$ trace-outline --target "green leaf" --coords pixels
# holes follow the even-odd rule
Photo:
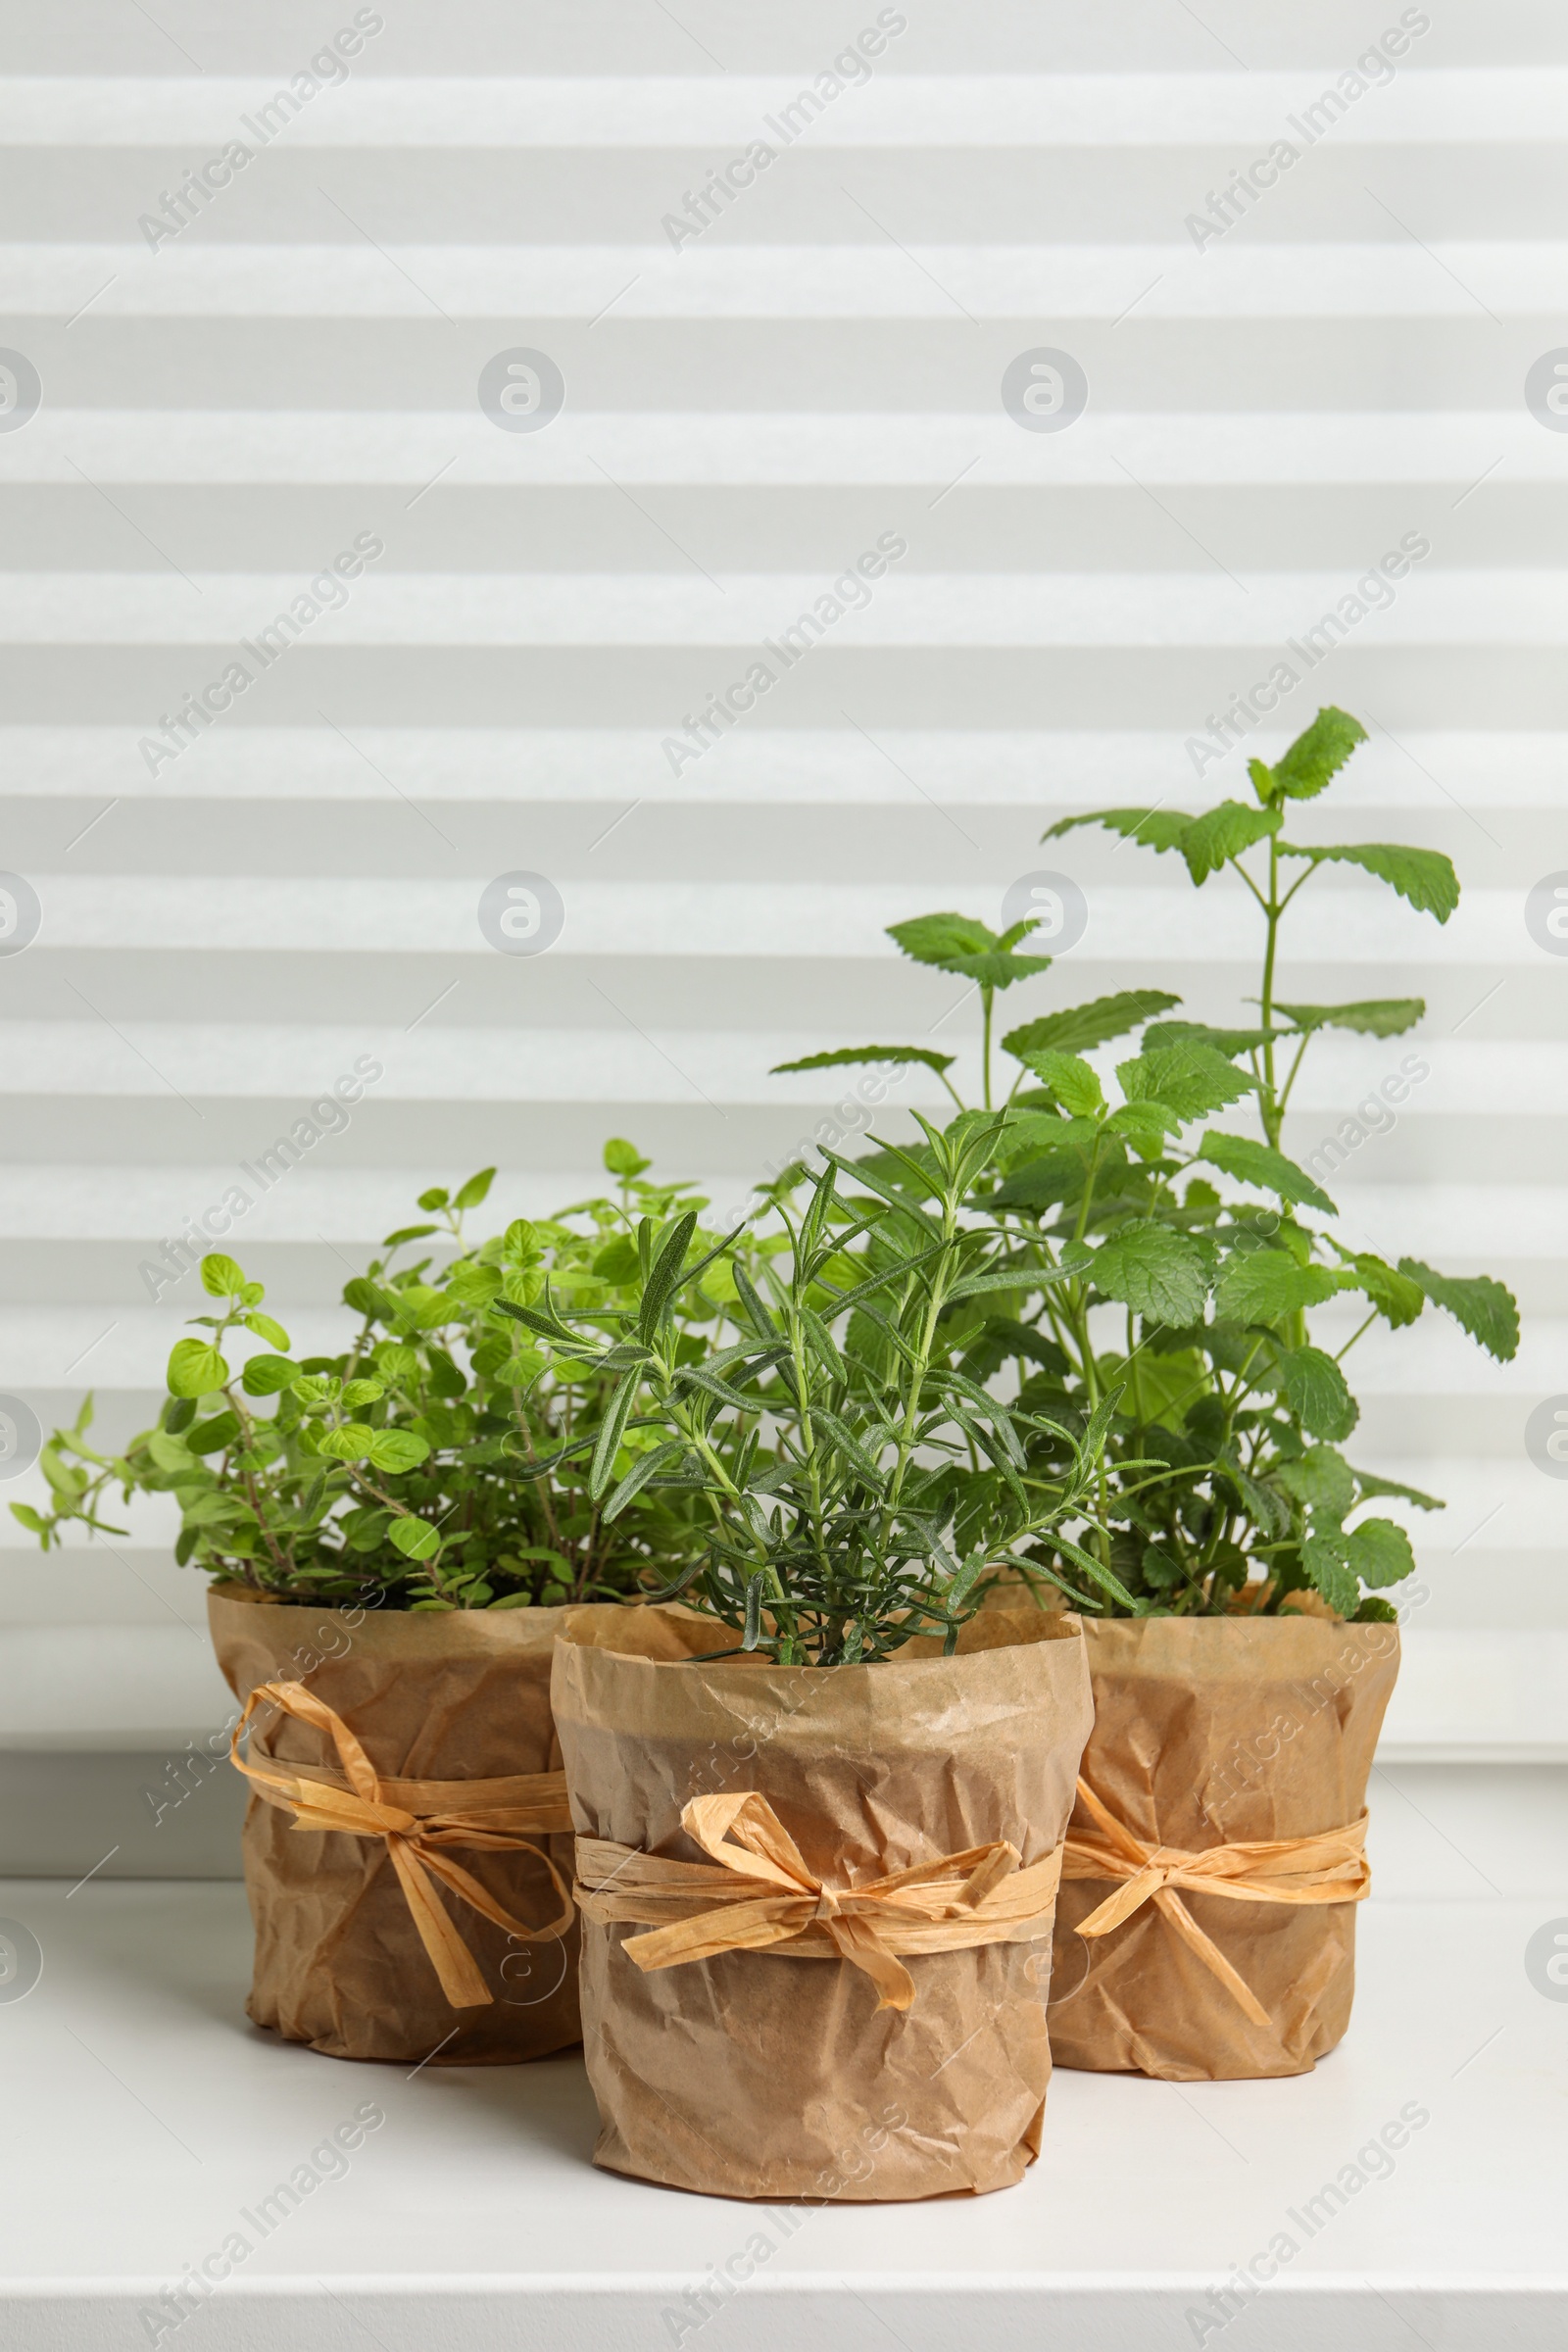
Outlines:
[[[393,1250],[409,1243],[442,1231],[442,1227],[432,1224],[419,1224],[396,1229],[383,1238],[382,1248]]]
[[[245,1316],[245,1327],[272,1348],[286,1352],[292,1344],[286,1330],[271,1317],[252,1308]]]
[[[1394,1329],[1399,1329],[1413,1323],[1423,1311],[1425,1295],[1420,1285],[1389,1265],[1374,1253],[1346,1251],[1339,1244],[1333,1244],[1348,1266],[1353,1270],[1355,1288],[1359,1288]]]
[[[1310,1346],[1291,1350],[1276,1350],[1283,1393],[1292,1411],[1313,1435],[1336,1443],[1348,1436],[1359,1418],[1359,1409],[1337,1363],[1322,1350]]]
[[[1294,1312],[1324,1303],[1339,1288],[1335,1275],[1326,1268],[1311,1264],[1299,1265],[1284,1250],[1265,1248],[1246,1254],[1234,1253],[1227,1258],[1216,1293],[1216,1310],[1222,1317],[1248,1324],[1273,1324]]]
[[[464,1184],[455,1197],[453,1205],[460,1211],[480,1205],[487,1198],[496,1173],[496,1168],[492,1166],[476,1173]]]
[[[1027,1057],[1028,1066],[1039,1076],[1067,1111],[1076,1116],[1088,1116],[1104,1106],[1104,1098],[1100,1079],[1092,1065],[1079,1056],[1053,1048],[1031,1053]]]
[[[424,1441],[411,1431],[394,1428],[376,1432],[369,1448],[369,1460],[375,1469],[394,1475],[405,1473],[416,1467],[429,1457],[430,1448]]]
[[[40,1536],[46,1536],[49,1531],[49,1524],[34,1507],[24,1503],[14,1502],[10,1506],[11,1513],[24,1527]]]
[[[1348,1558],[1348,1540],[1340,1531],[1316,1532],[1307,1537],[1301,1547],[1301,1563],[1310,1583],[1341,1617],[1348,1618],[1355,1611],[1359,1598],[1359,1584]]]
[[[400,1516],[393,1519],[389,1531],[389,1539],[393,1546],[410,1559],[422,1561],[431,1559],[441,1549],[441,1539],[437,1529],[421,1519],[412,1516]]]
[[[1217,1027],[1202,1023],[1161,1020],[1151,1024],[1143,1041],[1145,1050],[1162,1049],[1188,1043],[1207,1045],[1230,1059],[1264,1043],[1270,1033],[1260,1028]]]
[[[1451,861],[1441,853],[1396,845],[1363,844],[1323,847],[1303,847],[1279,842],[1281,856],[1305,858],[1316,864],[1332,861],[1353,863],[1391,886],[1419,911],[1430,912],[1444,925],[1459,903],[1459,885]]]
[[[317,1450],[333,1458],[348,1461],[362,1459],[369,1455],[378,1433],[367,1424],[350,1421],[333,1428],[319,1431]]]
[[[299,1365],[285,1354],[264,1354],[254,1356],[245,1364],[241,1376],[241,1384],[246,1394],[255,1396],[276,1394],[289,1387],[301,1377]]]
[[[638,1456],[631,1468],[612,1490],[604,1504],[601,1516],[606,1523],[611,1522],[624,1510],[651,1479],[674,1467],[685,1456],[687,1449],[684,1440],[670,1440]]]
[[[611,1138],[605,1145],[603,1151],[603,1163],[606,1171],[624,1181],[633,1180],[652,1164],[651,1160],[639,1152],[634,1145],[624,1139]]]
[[[1355,1476],[1339,1453],[1328,1446],[1318,1446],[1308,1448],[1298,1460],[1275,1463],[1269,1472],[1274,1482],[1307,1508],[1338,1524],[1358,1500]]]
[[[176,1342],[171,1353],[166,1378],[168,1390],[178,1398],[196,1398],[222,1389],[230,1378],[228,1366],[217,1348],[193,1337]]]
[[[1378,1037],[1391,1037],[1407,1031],[1426,1014],[1425,1000],[1418,999],[1356,1002],[1338,1005],[1289,1004],[1277,1001],[1275,1009],[1286,1015],[1298,1031],[1309,1034],[1326,1026]]]
[[[366,1277],[356,1276],[343,1285],[342,1296],[344,1302],[356,1312],[369,1319],[390,1319],[397,1311],[397,1298],[380,1289]]]
[[[235,1260],[224,1253],[210,1253],[202,1259],[200,1269],[203,1288],[209,1295],[219,1298],[239,1298],[246,1288],[246,1278]]]
[[[1193,819],[1178,810],[1124,808],[1091,811],[1057,821],[1040,837],[1044,843],[1086,825],[1100,825],[1159,853],[1181,848]]]
[[[1281,795],[1295,799],[1310,799],[1325,789],[1360,743],[1367,740],[1366,730],[1356,719],[1335,706],[1321,708],[1310,725],[1298,737],[1272,770],[1256,760],[1249,761],[1249,770],[1260,798],[1268,800]]]
[[[386,1393],[383,1383],[377,1379],[361,1378],[349,1382],[342,1390],[341,1402],[349,1408],[380,1401]]]
[[[416,1197],[416,1204],[421,1210],[430,1211],[440,1210],[448,1206],[450,1198],[448,1191],[443,1187],[433,1187]]]
[[[616,1454],[641,1384],[641,1369],[634,1368],[621,1377],[612,1395],[598,1435],[591,1462],[588,1483],[590,1496],[597,1502],[611,1483]]]
[[[1210,873],[1222,869],[1226,862],[1267,836],[1278,831],[1283,820],[1279,808],[1253,806],[1229,800],[1195,819],[1187,828],[1181,845],[1194,884],[1200,887]]]
[[[1134,1030],[1153,1016],[1181,1003],[1180,997],[1152,988],[1118,992],[1076,1006],[1053,1012],[1013,1030],[1001,1041],[1006,1053],[1025,1062],[1030,1054],[1052,1050],[1077,1054]]]
[[[1357,1499],[1362,1501],[1376,1497],[1396,1497],[1405,1499],[1425,1510],[1440,1510],[1447,1507],[1444,1501],[1412,1487],[1358,1470],[1352,1472],[1359,1490]]]
[[[1107,1130],[1127,1137],[1135,1150],[1147,1160],[1162,1156],[1167,1136],[1180,1132],[1183,1121],[1179,1113],[1168,1104],[1152,1101],[1139,1101],[1120,1105],[1106,1122]]]
[[[676,1221],[652,1266],[643,1295],[639,1323],[642,1338],[647,1342],[651,1340],[678,1285],[689,1246],[698,1221],[696,1211],[688,1211]]]
[[[1092,1273],[1094,1284],[1103,1296],[1124,1302],[1146,1318],[1180,1327],[1200,1319],[1208,1287],[1208,1271],[1203,1250],[1190,1237],[1153,1222],[1128,1226],[1095,1251]]]
[[[241,1426],[237,1414],[229,1409],[204,1420],[199,1420],[186,1435],[185,1444],[190,1454],[201,1455],[225,1449],[239,1437]]]
[[[1015,926],[1000,937],[981,922],[952,911],[917,917],[889,927],[888,935],[911,959],[971,979],[988,989],[1004,988],[1049,968],[1053,958],[1015,955],[1011,944],[1028,932],[1032,925]]]
[[[626,1235],[617,1235],[596,1253],[591,1262],[591,1269],[595,1276],[617,1287],[625,1287],[636,1283],[640,1270],[640,1259],[634,1244]]]
[[[1253,1184],[1273,1193],[1282,1200],[1306,1204],[1329,1214],[1338,1214],[1335,1202],[1294,1161],[1265,1144],[1218,1131],[1206,1131],[1195,1155],[1244,1183]]]
[[[907,1046],[868,1046],[820,1053],[773,1066],[770,1075],[871,1063],[923,1064],[939,1075],[953,1065],[956,1056]]]
[[[1348,1533],[1348,1564],[1364,1585],[1379,1589],[1393,1585],[1412,1573],[1416,1563],[1406,1529],[1386,1518],[1367,1518]]]
[[[1164,1050],[1150,1051],[1117,1066],[1116,1075],[1129,1102],[1154,1100],[1168,1105],[1185,1122],[1224,1107],[1256,1088],[1257,1081],[1209,1046],[1189,1042]]]
[[[1510,1361],[1517,1352],[1520,1331],[1517,1302],[1504,1285],[1487,1276],[1463,1278],[1445,1277],[1414,1258],[1400,1257],[1397,1271],[1418,1286],[1428,1298],[1450,1314],[1495,1360]]]

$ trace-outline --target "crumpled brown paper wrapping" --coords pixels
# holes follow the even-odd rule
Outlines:
[[[1078,1621],[1030,1611],[976,1620],[952,1661],[924,1642],[878,1665],[798,1670],[753,1661],[675,1662],[724,1644],[723,1629],[649,1608],[616,1622],[572,1620],[557,1646],[552,1698],[580,1832],[688,1862],[705,1858],[680,1828],[681,1807],[695,1796],[755,1789],[765,1795],[816,1878],[839,1886],[1005,1838],[1028,1865],[1051,1854],[1064,1831],[1091,1708]],[[1051,2060],[1044,2017],[1051,1938],[909,1958],[917,1998],[908,2013],[878,2012],[870,1980],[847,1963],[743,1950],[644,1975],[620,1949],[637,1928],[582,1923],[584,2053],[603,2123],[595,2162],[640,2178],[728,2197],[891,2200],[999,2188],[1017,2181],[1038,2152]]]
[[[1361,1814],[1375,1746],[1398,1666],[1397,1628],[1288,1615],[1267,1619],[1163,1617],[1084,1622],[1096,1711],[1082,1776],[1125,1826],[1146,1842],[1196,1851],[1226,1842],[1289,1838],[1349,1824]],[[1353,1996],[1355,1903],[1291,1908],[1184,1892],[1189,1911],[1269,2012],[1272,2031],[1257,2027],[1151,1901],[1102,1938],[1081,1939],[1073,1929],[1115,1890],[1107,1881],[1063,1881],[1056,1909],[1050,2031],[1055,2063],[1069,2068],[1140,2072],[1173,2082],[1271,2077],[1306,2072],[1345,2035]],[[1089,1834],[1095,1825],[1080,1804],[1072,1826]]]
[[[576,1935],[522,1945],[457,1898],[441,1893],[495,1998],[488,2007],[451,2008],[422,1945],[383,1839],[293,1829],[292,1814],[251,1793],[243,1831],[245,1878],[256,1931],[255,1976],[247,2010],[254,2022],[334,2057],[417,2063],[439,2048],[438,2066],[520,2062],[574,2044],[580,2038],[576,1987]],[[346,1720],[381,1776],[456,1783],[560,1769],[549,1705],[550,1652],[566,1609],[451,1612],[309,1608],[233,1598],[219,1588],[209,1593],[210,1624],[220,1666],[241,1702],[260,1682],[298,1679]],[[515,1919],[548,1922],[561,1904],[542,1864],[530,1854],[455,1849],[455,1857]],[[253,1740],[251,1754],[292,1763],[336,1764],[330,1741],[311,1726],[283,1717]],[[541,1840],[569,1886],[572,1839],[563,1835]]]

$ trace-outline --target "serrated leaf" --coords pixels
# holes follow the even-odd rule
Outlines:
[[[1270,1474],[1274,1481],[1305,1507],[1335,1523],[1341,1522],[1357,1500],[1356,1478],[1338,1452],[1327,1446],[1319,1446],[1307,1448],[1298,1460],[1273,1464]]]
[[[1360,743],[1368,740],[1365,728],[1355,718],[1335,706],[1321,708],[1310,725],[1298,737],[1271,770],[1255,760],[1248,763],[1255,787],[1266,798],[1277,794],[1296,799],[1310,799],[1325,789]],[[1269,790],[1265,793],[1261,778],[1267,778]]]
[[[1217,1027],[1205,1023],[1161,1020],[1151,1023],[1145,1034],[1144,1050],[1162,1049],[1187,1043],[1207,1045],[1230,1059],[1264,1043],[1270,1033],[1260,1028]]]
[[[923,1064],[939,1075],[952,1066],[956,1056],[918,1048],[903,1046],[867,1046],[820,1053],[773,1066],[770,1074],[781,1074],[869,1063]]]
[[[1167,1137],[1179,1133],[1183,1122],[1179,1114],[1169,1105],[1153,1100],[1121,1104],[1105,1123],[1109,1132],[1126,1136],[1140,1155],[1147,1160],[1161,1157]]]
[[[214,1252],[201,1259],[200,1272],[203,1289],[211,1296],[218,1298],[240,1298],[246,1287],[246,1277],[236,1261],[224,1253]]]
[[[1116,1076],[1130,1102],[1152,1100],[1167,1104],[1186,1122],[1226,1106],[1256,1088],[1257,1082],[1250,1074],[1238,1070],[1230,1059],[1207,1045],[1186,1042],[1172,1048],[1150,1051],[1117,1066]]]
[[[169,1392],[179,1398],[196,1398],[222,1389],[230,1379],[229,1369],[220,1351],[214,1347],[192,1337],[175,1342],[169,1360],[166,1379]]]
[[[1505,1286],[1490,1277],[1446,1278],[1414,1258],[1400,1257],[1397,1270],[1420,1288],[1426,1297],[1448,1313],[1496,1360],[1509,1361],[1517,1353],[1520,1332],[1517,1302]]]
[[[1129,1226],[1095,1252],[1092,1270],[1094,1285],[1105,1297],[1119,1300],[1149,1319],[1180,1327],[1200,1319],[1208,1288],[1208,1267],[1202,1249],[1191,1237],[1154,1222]]]
[[[1351,862],[1388,884],[1419,911],[1432,913],[1444,925],[1459,903],[1459,885],[1451,861],[1441,853],[1398,845],[1365,844],[1307,847],[1279,842],[1280,855],[1309,859],[1315,864],[1326,862]]]
[[[1078,1055],[1107,1041],[1128,1034],[1149,1019],[1182,1002],[1178,996],[1154,989],[1126,990],[1042,1016],[1010,1032],[1002,1041],[1004,1051],[1025,1062],[1032,1053],[1054,1050]]]
[[[1190,822],[1180,844],[1193,880],[1200,888],[1210,873],[1222,869],[1226,862],[1280,828],[1283,814],[1277,807],[1259,807],[1228,800]]]
[[[1402,1498],[1425,1510],[1440,1510],[1447,1507],[1444,1501],[1410,1486],[1358,1470],[1352,1472],[1358,1487],[1358,1500],[1386,1497]]]
[[[1073,830],[1088,825],[1099,825],[1160,853],[1182,847],[1187,830],[1194,820],[1183,812],[1176,810],[1123,808],[1091,811],[1057,821],[1041,836],[1043,842],[1063,836]]]
[[[1321,1349],[1308,1346],[1292,1350],[1277,1350],[1282,1390],[1291,1409],[1312,1435],[1333,1442],[1343,1441],[1356,1425],[1360,1411],[1338,1365]]]
[[[1042,1080],[1067,1111],[1074,1116],[1089,1116],[1104,1106],[1104,1097],[1099,1076],[1090,1063],[1078,1056],[1054,1048],[1030,1052],[1026,1063]]]
[[[1340,1005],[1289,1004],[1277,1001],[1275,1009],[1286,1015],[1299,1032],[1312,1033],[1326,1026],[1385,1038],[1404,1033],[1426,1014],[1426,1001],[1418,999],[1356,1002]]]
[[[1394,1329],[1403,1328],[1418,1319],[1424,1308],[1426,1295],[1420,1285],[1370,1252],[1348,1252],[1336,1244],[1347,1266],[1352,1271],[1355,1288],[1359,1288]]]
[[[1388,1518],[1368,1518],[1348,1533],[1348,1565],[1364,1584],[1377,1590],[1394,1584],[1412,1573],[1416,1564],[1407,1531]]]
[[[1216,1295],[1216,1309],[1223,1316],[1246,1324],[1273,1324],[1290,1314],[1324,1303],[1339,1288],[1334,1274],[1322,1266],[1297,1264],[1293,1257],[1281,1250],[1263,1249],[1244,1254],[1234,1253],[1225,1260]]]
[[[1312,1586],[1341,1617],[1348,1618],[1353,1614],[1359,1599],[1358,1580],[1348,1561],[1347,1539],[1339,1531],[1311,1534],[1301,1545],[1302,1566]]]
[[[1246,1183],[1257,1185],[1284,1200],[1311,1206],[1329,1214],[1338,1214],[1336,1205],[1302,1169],[1281,1152],[1252,1139],[1234,1136],[1220,1131],[1206,1131],[1194,1156]]]

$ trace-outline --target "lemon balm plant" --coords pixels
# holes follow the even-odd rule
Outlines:
[[[924,1120],[920,1156],[891,1146],[883,1156],[902,1180],[828,1153],[814,1177],[798,1170],[773,1191],[785,1247],[760,1258],[757,1281],[736,1261],[739,1338],[697,1354],[681,1336],[680,1303],[715,1261],[720,1244],[696,1254],[695,1218],[689,1211],[660,1236],[649,1218],[640,1227],[637,1298],[618,1314],[571,1312],[549,1284],[537,1305],[497,1299],[494,1316],[520,1324],[544,1346],[561,1378],[602,1382],[611,1392],[599,1426],[530,1467],[538,1480],[578,1459],[607,1524],[661,1490],[697,1497],[702,1511],[701,1550],[658,1598],[683,1594],[734,1638],[713,1656],[760,1652],[786,1665],[858,1665],[885,1659],[914,1636],[940,1635],[950,1653],[990,1580],[1045,1542],[1101,1591],[1131,1603],[1110,1570],[1064,1530],[1091,1512],[1095,1464],[1116,1402],[1112,1392],[1073,1430],[1002,1400],[966,1371],[961,1358],[996,1292],[1039,1291],[1062,1278],[1057,1268],[1004,1269],[1014,1237],[966,1205],[996,1148],[1002,1118],[965,1112],[943,1131]],[[1046,1472],[1029,1460],[1025,1438],[1047,1436],[1063,1462]],[[644,1433],[645,1449],[621,1472],[619,1448],[629,1431]],[[854,1199],[839,1196],[840,1174],[860,1188]]]
[[[1093,1549],[1125,1592],[1103,1603],[1113,1612],[1200,1614],[1326,1606],[1341,1616],[1392,1617],[1384,1592],[1414,1566],[1406,1532],[1386,1516],[1350,1518],[1369,1499],[1396,1494],[1429,1510],[1436,1498],[1351,1466],[1342,1449],[1360,1418],[1343,1362],[1376,1322],[1402,1331],[1435,1305],[1500,1361],[1517,1349],[1518,1310],[1505,1287],[1486,1276],[1447,1277],[1410,1255],[1391,1261],[1339,1236],[1331,1195],[1281,1148],[1290,1098],[1309,1047],[1328,1029],[1386,1039],[1409,1031],[1426,1011],[1418,998],[1326,1005],[1282,1000],[1277,984],[1286,914],[1302,889],[1331,864],[1355,865],[1442,923],[1454,911],[1460,889],[1449,860],[1434,851],[1384,844],[1300,845],[1287,838],[1290,809],[1324,793],[1365,733],[1349,714],[1326,708],[1274,766],[1250,760],[1251,802],[1230,800],[1195,817],[1166,808],[1119,808],[1062,819],[1045,838],[1096,823],[1159,854],[1180,854],[1196,888],[1228,871],[1252,898],[1262,930],[1258,992],[1234,1027],[1170,1019],[1177,997],[1133,989],[1023,1022],[1001,1041],[1017,1067],[999,1133],[971,1199],[1015,1230],[1021,1269],[1049,1278],[1033,1310],[996,1316],[969,1357],[979,1378],[1015,1363],[1021,1404],[1044,1421],[1081,1430],[1118,1388]],[[998,935],[952,913],[895,927],[894,940],[914,958],[995,988],[1033,975],[1047,960],[1015,956],[1023,931]],[[1362,1309],[1355,1328],[1335,1346],[1312,1337],[1313,1312],[1352,1298]],[[894,1056],[953,1066],[919,1049],[873,1047],[808,1057],[793,1069]],[[1141,1040],[1108,1079],[1086,1056],[1134,1032]],[[1058,1440],[1035,1431],[1030,1459],[1064,1467]],[[989,1021],[984,1022],[985,1092],[991,1094]]]
[[[489,1315],[495,1300],[529,1301],[550,1282],[584,1312],[614,1311],[635,1294],[637,1222],[700,1213],[690,1186],[648,1183],[648,1161],[618,1139],[604,1153],[617,1190],[468,1246],[464,1222],[486,1200],[494,1170],[420,1196],[421,1220],[388,1235],[376,1259],[343,1288],[356,1326],[336,1354],[293,1356],[288,1331],[263,1308],[264,1290],[226,1253],[205,1258],[200,1279],[214,1305],[170,1354],[167,1398],[156,1424],[116,1455],[92,1447],[90,1397],[73,1430],[56,1433],[43,1457],[53,1508],[11,1507],[48,1549],[69,1522],[120,1535],[104,1516],[114,1493],[172,1493],[182,1514],[175,1558],[261,1593],[322,1604],[374,1595],[415,1610],[511,1608],[624,1594],[654,1561],[663,1576],[694,1542],[694,1516],[678,1494],[656,1491],[612,1526],[560,1446],[585,1432],[596,1440],[611,1384],[570,1364],[553,1368],[520,1332]],[[717,1258],[702,1284],[687,1289],[676,1346],[704,1348],[696,1327],[722,1314],[735,1291]],[[558,1452],[556,1474],[519,1482],[516,1465]],[[456,1250],[443,1263],[409,1253],[432,1239]]]

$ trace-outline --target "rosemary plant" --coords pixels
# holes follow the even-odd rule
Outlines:
[[[596,1436],[581,1435],[524,1472],[539,1479],[585,1459],[588,1490],[611,1524],[651,1493],[697,1497],[704,1518],[703,1550],[658,1597],[684,1594],[735,1637],[713,1656],[760,1651],[783,1663],[824,1665],[882,1660],[915,1635],[940,1635],[949,1650],[997,1574],[1044,1578],[1075,1596],[1081,1580],[1131,1604],[1111,1570],[1063,1531],[1086,1514],[1114,1392],[1075,1431],[1004,1403],[966,1372],[958,1358],[996,1294],[1045,1289],[1060,1276],[1036,1262],[1023,1272],[1004,1263],[1014,1237],[964,1207],[995,1152],[1002,1119],[964,1113],[943,1131],[925,1121],[920,1157],[889,1145],[884,1158],[906,1181],[826,1153],[821,1172],[773,1190],[787,1248],[760,1261],[760,1281],[734,1262],[740,1337],[695,1356],[681,1338],[680,1303],[715,1263],[722,1244],[695,1254],[695,1217],[639,1225],[639,1298],[622,1312],[572,1312],[548,1285],[538,1305],[497,1299],[493,1314],[523,1324],[567,1378],[614,1384]],[[1047,1437],[1064,1463],[1046,1472],[1029,1460],[1028,1439]],[[633,1432],[654,1440],[624,1468],[623,1446]]]

